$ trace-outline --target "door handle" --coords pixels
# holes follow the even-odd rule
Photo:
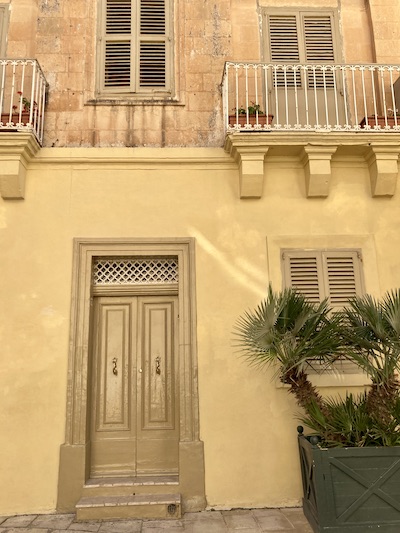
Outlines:
[[[118,359],[114,357],[112,361],[113,366],[112,371],[114,375],[118,375],[117,363]]]
[[[156,374],[160,375],[161,373],[161,360],[160,356],[158,356],[155,358],[156,366]]]

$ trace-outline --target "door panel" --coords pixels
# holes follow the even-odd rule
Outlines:
[[[133,425],[133,415],[135,408],[135,396],[131,390],[132,373],[135,369],[132,359],[132,347],[135,343],[136,301],[122,298],[113,298],[108,297],[95,299],[95,324],[97,330],[95,336],[93,377],[94,381],[92,407],[92,445],[91,449],[92,463],[92,476],[111,474],[133,475],[135,469],[135,429]]]
[[[159,472],[165,471],[177,472],[179,430],[177,422],[178,402],[175,387],[177,372],[175,359],[176,345],[176,301],[169,299],[162,299],[142,298],[139,305],[139,322],[141,326],[141,333],[140,346],[142,371],[139,375],[141,394],[138,399],[140,415],[138,424],[137,468],[140,473]]]
[[[101,344],[103,351],[101,358],[101,366],[99,376],[99,385],[102,400],[98,405],[97,430],[104,431],[117,429],[122,430],[129,430],[129,404],[128,400],[129,364],[129,345],[128,347],[130,324],[130,316],[131,310],[129,305],[102,306],[102,321],[104,325],[101,332]]]
[[[100,297],[95,299],[94,312],[94,331],[91,443],[91,477],[110,476],[114,475],[133,476],[137,474],[176,473],[178,469],[178,452],[179,430],[177,372],[176,345],[177,333],[177,301],[176,297]]]

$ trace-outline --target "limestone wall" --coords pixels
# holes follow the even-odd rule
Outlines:
[[[229,60],[263,60],[263,40],[260,13],[266,7],[282,7],[282,3],[275,0],[262,0],[259,4],[254,0],[224,0],[199,2],[195,0],[175,0],[174,49],[175,89],[172,102],[164,105],[154,105],[149,101],[133,104],[128,98],[112,106],[96,97],[96,35],[97,5],[95,0],[83,2],[76,0],[11,0],[11,14],[7,55],[11,57],[37,57],[49,83],[49,97],[46,115],[45,146],[221,146],[223,142],[223,129],[221,83],[224,61]],[[346,0],[311,0],[307,5],[297,0],[286,0],[287,7],[333,8],[338,10],[340,31],[343,47],[342,61],[355,63],[370,62],[389,63],[398,61],[397,53],[400,43],[399,25],[400,11],[399,0],[382,1]]]

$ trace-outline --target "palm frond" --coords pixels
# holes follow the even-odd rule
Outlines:
[[[309,359],[331,357],[337,351],[340,344],[335,321],[329,320],[330,309],[326,301],[318,305],[311,304],[303,295],[292,289],[287,289],[278,294],[273,292],[270,286],[266,299],[260,303],[254,311],[247,311],[238,320],[234,328],[235,345],[248,360],[252,364],[264,366],[275,363],[281,373],[304,364]]]

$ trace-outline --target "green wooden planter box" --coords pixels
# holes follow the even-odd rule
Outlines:
[[[336,533],[400,533],[400,447],[333,448],[324,449],[310,443],[307,437],[300,434],[298,438],[304,491],[303,510],[315,533],[329,532]]]

